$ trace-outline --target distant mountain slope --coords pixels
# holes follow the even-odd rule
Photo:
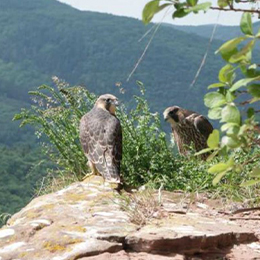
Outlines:
[[[208,66],[204,68],[194,91],[188,88],[199,66],[208,41],[201,37],[170,28],[161,28],[152,43],[147,54],[129,83],[124,82],[139,58],[149,38],[139,44],[138,39],[149,29],[138,20],[104,14],[79,11],[53,0],[25,0],[21,1],[17,0],[1,0],[0,25],[1,30],[0,43],[0,87],[1,92],[12,98],[19,99],[27,99],[27,91],[40,84],[49,82],[52,75],[57,75],[72,84],[83,84],[98,93],[109,92],[118,92],[114,86],[116,82],[121,81],[127,90],[125,99],[129,99],[135,88],[134,82],[138,79],[144,82],[148,89],[148,95],[156,110],[161,110],[167,105],[176,103],[180,105],[187,104],[192,109],[202,109],[202,97],[207,85],[214,81],[217,75],[216,69],[220,67],[221,59],[213,58],[213,51],[222,43],[214,41],[211,54],[208,60]]]
[[[241,31],[239,26],[228,26],[218,25],[215,33],[214,38],[222,41],[226,41],[233,38],[237,37],[244,34]],[[171,26],[174,28],[184,32],[189,33],[195,34],[206,38],[210,38],[211,35],[214,27],[214,25],[209,25],[193,26],[189,26],[169,25],[168,24],[165,26]],[[258,29],[259,31],[260,23],[260,22],[256,22],[255,24],[254,22],[254,29],[256,33]]]

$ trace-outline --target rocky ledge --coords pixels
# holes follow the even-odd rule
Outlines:
[[[200,202],[194,202],[192,206],[185,202],[183,194],[164,192],[137,192],[133,194],[125,192],[119,194],[99,177],[94,176],[81,183],[75,183],[60,191],[39,197],[34,199],[23,209],[12,217],[0,231],[0,260],[51,260],[118,259],[122,260],[131,259],[179,259],[236,259],[241,260],[260,259],[260,244],[258,240],[259,226],[249,226],[233,220],[222,213],[216,208]]]

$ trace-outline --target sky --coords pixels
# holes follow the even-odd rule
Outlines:
[[[101,12],[130,17],[141,19],[142,10],[145,5],[150,0],[59,0],[59,1],[70,5],[80,10],[94,11]],[[163,22],[175,24],[190,25],[215,24],[216,23],[226,25],[238,25],[241,17],[241,13],[225,12],[213,11],[209,10],[205,15],[201,11],[198,15],[192,14],[187,16],[181,19],[177,19],[173,20],[169,14],[164,17],[164,14],[158,14],[154,17],[153,22],[160,22],[163,18]],[[215,7],[217,0],[213,0]],[[244,5],[245,7],[250,8],[250,6]]]

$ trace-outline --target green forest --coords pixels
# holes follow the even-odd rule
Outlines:
[[[160,27],[147,53],[138,68],[129,81],[125,81],[137,62],[150,38],[149,34],[141,42],[139,41],[152,25],[145,25],[139,20],[91,12],[79,11],[71,7],[53,0],[1,0],[0,7],[0,26],[1,30],[0,39],[0,118],[1,126],[0,139],[1,159],[0,176],[0,214],[5,213],[13,214],[26,204],[35,194],[35,188],[46,174],[46,168],[53,166],[44,155],[40,147],[40,143],[31,127],[19,128],[19,122],[12,122],[13,116],[23,108],[27,108],[35,101],[30,99],[28,92],[43,84],[53,85],[51,78],[56,76],[72,85],[79,85],[97,95],[108,92],[116,95],[126,104],[131,104],[133,94],[139,93],[139,89],[136,84],[137,80],[143,82],[146,88],[146,95],[152,112],[161,112],[168,106],[177,105],[206,114],[206,109],[203,104],[203,98],[209,85],[217,80],[216,72],[223,64],[222,60],[216,57],[214,53],[230,34],[236,34],[239,29],[235,27],[219,27],[216,36],[211,45],[207,62],[194,86],[190,86],[195,76],[207,47],[212,26],[194,27],[164,25]],[[118,82],[125,91],[124,95],[119,92]],[[166,124],[162,126],[167,132],[171,132]]]

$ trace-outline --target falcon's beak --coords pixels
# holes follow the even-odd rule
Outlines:
[[[114,104],[115,106],[119,106],[120,104],[121,103],[117,100],[114,100]]]
[[[168,116],[164,117],[164,121],[168,121],[170,117],[167,115]]]
[[[164,121],[168,121],[169,117],[169,113],[168,115],[167,111],[164,111],[163,115],[164,117]]]

